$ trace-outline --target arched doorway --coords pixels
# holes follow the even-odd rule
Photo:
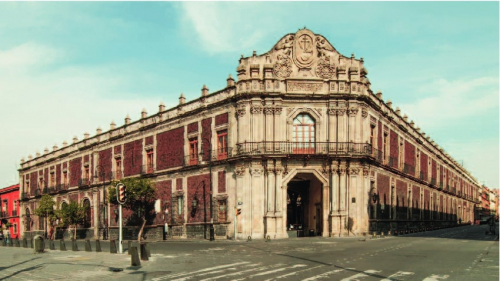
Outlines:
[[[83,205],[85,209],[84,224],[84,228],[90,228],[91,226],[91,208],[89,199],[85,199],[83,202]]]
[[[289,237],[305,237],[322,235],[325,229],[324,220],[324,184],[312,173],[298,173],[290,179],[287,185],[286,202],[286,230]]]
[[[25,219],[26,229],[25,231],[31,231],[31,221],[30,212],[29,208],[26,208],[26,215]]]

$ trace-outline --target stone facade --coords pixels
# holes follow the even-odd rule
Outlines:
[[[157,183],[158,199],[155,205],[156,217],[149,227],[156,230],[154,237],[159,237],[159,231],[167,222],[171,236],[206,238],[208,225],[213,221],[217,238],[280,238],[315,235],[328,236],[362,235],[370,232],[411,230],[445,225],[473,219],[474,206],[478,201],[478,183],[471,175],[419,129],[389,101],[383,102],[381,93],[372,93],[363,60],[342,55],[322,36],[303,29],[280,39],[266,54],[240,58],[237,81],[229,76],[226,88],[209,94],[205,85],[200,98],[189,102],[181,95],[178,106],[167,110],[161,104],[158,113],[148,116],[144,111],[140,120],[133,122],[128,118],[122,127],[111,124],[110,130],[79,140],[75,138],[73,143],[22,162],[20,172],[22,215],[32,214],[40,195],[44,193],[54,194],[59,206],[64,202],[89,200],[91,208],[91,226],[94,237],[101,237],[106,229],[112,237],[117,225],[114,206],[106,203],[106,189],[111,180],[126,177],[151,177]],[[132,210],[124,210],[125,216],[131,218]]]

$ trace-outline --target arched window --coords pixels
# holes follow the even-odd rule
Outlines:
[[[91,227],[91,212],[90,201],[87,199],[86,198],[83,202],[83,206],[85,207],[84,227],[87,228]]]
[[[293,149],[294,153],[303,154],[309,154],[314,153],[315,141],[315,122],[309,114],[302,113],[297,116],[293,121]]]

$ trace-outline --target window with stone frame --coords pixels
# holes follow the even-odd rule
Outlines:
[[[383,159],[384,164],[386,164],[388,160],[388,133],[386,132],[384,132],[383,137]]]
[[[50,187],[54,187],[55,185],[55,172],[52,170],[50,173]]]
[[[41,217],[41,215],[38,219],[39,230],[44,230],[44,217]]]
[[[293,140],[294,144],[293,148],[293,152],[299,154],[309,154],[314,153],[315,147],[315,121],[310,115],[305,113],[300,113],[293,121]]]
[[[218,221],[221,222],[226,222],[227,220],[227,201],[225,200],[219,200],[218,203]]]
[[[374,151],[375,135],[375,124],[371,124],[370,127],[370,136],[369,143],[371,147],[372,151],[371,155],[375,155],[374,154],[375,149]]]
[[[146,172],[149,173],[153,173],[154,169],[154,152],[152,148],[151,148],[146,151]]]
[[[194,165],[198,164],[198,138],[196,137],[189,139],[189,165]]]
[[[227,130],[224,130],[217,132],[217,159],[220,160],[227,159],[228,154],[227,141]]]
[[[67,171],[63,171],[63,185],[67,185],[68,183],[68,175]]]
[[[115,174],[114,178],[117,180],[120,180],[121,178],[122,165],[122,161],[121,157],[117,157],[115,160]]]

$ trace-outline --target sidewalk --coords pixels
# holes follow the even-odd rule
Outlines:
[[[127,252],[123,254],[112,254],[105,252],[97,252],[47,250],[43,253],[34,254],[32,248],[4,247],[0,247],[0,280],[18,279],[25,280],[58,280],[71,278],[73,280],[143,280],[147,270],[155,265],[156,258],[153,254],[148,261],[141,261],[141,266],[131,267],[131,259]]]

